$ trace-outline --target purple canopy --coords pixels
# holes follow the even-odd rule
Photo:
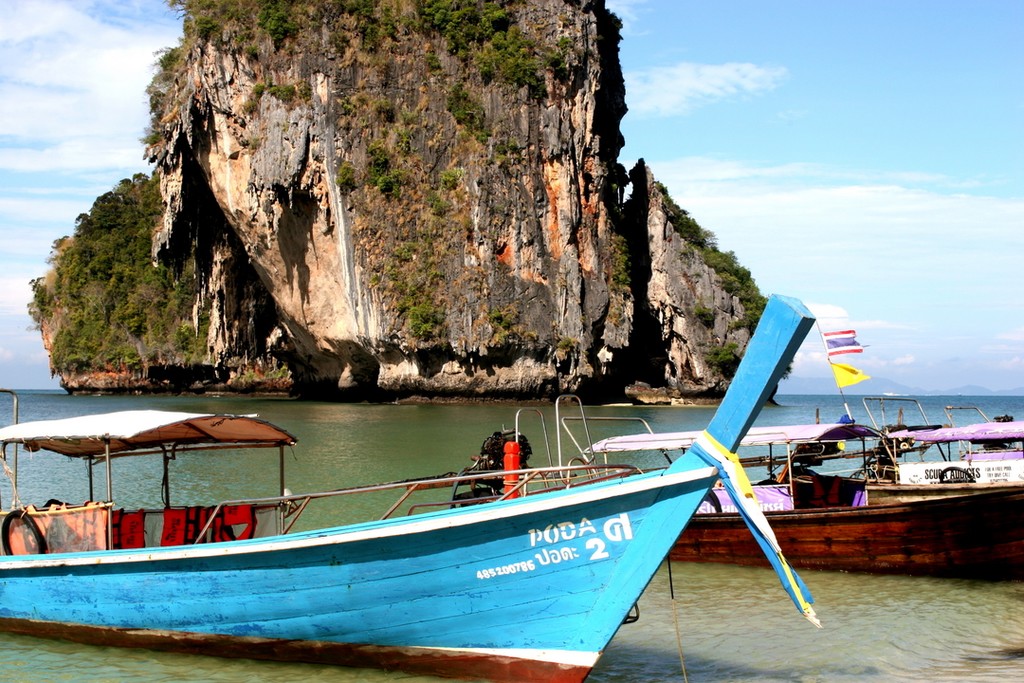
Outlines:
[[[752,427],[741,442],[741,446],[751,446],[777,444],[792,444],[826,442],[836,442],[850,439],[871,438],[879,438],[880,434],[870,427],[854,424],[810,424],[806,425]],[[697,431],[638,434],[613,437],[602,440],[593,445],[592,452],[623,452],[653,450],[673,450],[689,448],[702,432]]]
[[[899,430],[888,435],[892,438],[913,438],[916,442],[931,443],[947,443],[960,441],[977,442],[995,441],[999,442],[1024,440],[1024,421],[1014,421],[1012,422],[996,422],[978,423],[960,427],[948,427],[920,430]]]

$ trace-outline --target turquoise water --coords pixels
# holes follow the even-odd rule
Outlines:
[[[818,630],[799,617],[771,571],[737,567],[676,564],[659,572],[641,601],[641,621],[621,628],[590,680],[605,682],[682,681],[684,669],[689,681],[976,681],[1022,679],[1024,672],[1024,584],[855,575],[832,572],[803,572],[825,628]],[[292,431],[299,443],[287,457],[288,486],[296,492],[400,479],[461,469],[491,431],[514,426],[516,405],[357,405],[208,397],[71,397],[55,393],[21,393],[18,410],[22,421],[140,408],[257,414]],[[434,681],[438,679],[369,670],[211,658],[85,646],[0,634],[0,681],[212,681]],[[262,450],[213,460],[185,455],[172,464],[172,494],[176,504],[236,496],[239,490],[256,495],[273,493],[277,480],[277,454]],[[49,498],[84,499],[87,493],[84,465],[51,455],[20,453],[19,488],[23,501],[41,502]],[[757,424],[772,425],[834,420],[845,410],[840,397],[784,396],[764,410]],[[159,473],[139,461],[115,463],[118,501],[127,506],[159,505]],[[657,430],[685,430],[705,427],[713,408],[604,408],[590,412],[602,416],[628,413],[645,419]],[[946,405],[978,405],[990,416],[1009,414],[1024,419],[1024,397],[929,397],[921,401],[933,422],[944,422]],[[521,413],[522,429],[534,444],[534,465],[546,459],[543,436],[533,408]],[[868,421],[861,399],[849,396],[847,404],[858,421]],[[10,399],[0,394],[0,425],[10,422]],[[596,440],[611,430],[594,423],[591,436]],[[3,507],[10,505],[10,486],[0,485]],[[554,418],[547,408],[542,411],[550,431]],[[345,516],[340,509],[321,513]]]

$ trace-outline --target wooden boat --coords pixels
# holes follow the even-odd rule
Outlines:
[[[861,438],[865,443],[850,449],[857,457],[870,457],[874,450],[869,441],[880,436],[877,431],[863,425],[808,425],[751,429],[742,447],[772,447],[782,450],[740,459],[749,466],[766,465],[777,473],[754,488],[782,550],[794,567],[875,573],[1018,580],[1024,579],[1024,527],[1018,522],[1024,514],[1024,486],[1008,490],[979,490],[972,495],[947,496],[931,495],[907,503],[874,501],[875,489],[860,475],[822,474],[810,468],[830,457],[848,458],[837,446]],[[669,553],[673,560],[763,566],[766,562],[756,543],[743,536],[741,518],[727,507],[732,494],[715,490],[703,507],[708,514],[696,514]],[[664,451],[685,450],[693,440],[689,433],[620,436],[593,444],[595,452],[611,452],[652,447]]]
[[[1024,511],[1024,489],[1002,490],[952,497],[932,497],[908,503],[804,509],[765,513],[787,558],[794,567],[872,573],[1005,580],[1024,580],[1024,527],[1019,521]],[[728,563],[764,567],[764,560],[755,556],[757,546],[738,535],[737,515],[696,515],[670,552],[672,560]]]
[[[868,492],[872,504],[885,502],[906,503],[933,497],[947,497],[1016,489],[1024,485],[1024,423],[1005,416],[991,420],[976,407],[950,406],[946,407],[947,424],[927,424],[907,426],[899,419],[897,426],[887,429],[880,443],[884,449],[869,469]],[[984,421],[959,426],[953,423],[955,411],[976,411]],[[917,403],[915,399],[903,398],[913,404]],[[924,409],[917,408],[923,417]]]
[[[164,487],[166,509],[153,512],[161,531],[147,536],[150,511],[124,511],[115,506],[111,460],[122,454],[154,453],[167,463],[183,450],[248,446],[275,447],[283,467],[285,449],[296,441],[286,431],[254,417],[133,412],[11,425],[0,430],[4,461],[17,496],[17,448],[50,451],[94,463],[105,471],[106,494],[96,496],[89,466],[90,501],[82,505],[15,506],[3,523],[9,554],[0,558],[0,630],[104,645],[131,646],[253,658],[303,660],[499,681],[581,681],[586,677],[704,497],[720,476],[730,488],[744,483],[730,458],[814,320],[798,301],[773,296],[719,411],[700,440],[666,470],[642,473],[607,470],[593,464],[507,470],[499,499],[483,506],[461,499],[411,505],[418,514],[397,517],[393,513],[424,491],[447,491],[460,476],[290,496],[282,480],[277,495],[182,510],[170,504],[169,486]],[[381,519],[309,531],[289,531],[295,515],[320,499],[386,490],[402,494]],[[756,510],[749,521],[800,612],[816,623],[806,589],[784,559]]]
[[[992,421],[961,426],[937,427],[928,429],[894,431],[890,437],[894,439],[912,440],[915,445],[934,448],[940,457],[898,463],[894,468],[891,477],[868,483],[872,501],[910,502],[936,496],[947,497],[1024,488],[1024,422],[1018,421],[996,422]]]

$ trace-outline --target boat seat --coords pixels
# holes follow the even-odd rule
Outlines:
[[[835,507],[851,507],[865,504],[864,492],[865,488],[864,482],[840,476],[819,474],[815,472],[809,472],[794,478],[793,482],[794,492],[794,506],[799,509]]]

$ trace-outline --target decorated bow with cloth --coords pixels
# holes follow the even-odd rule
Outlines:
[[[774,533],[756,500],[752,486],[736,454],[740,442],[754,422],[761,408],[771,396],[799,346],[814,323],[814,318],[801,302],[786,297],[772,296],[722,403],[708,427],[688,451],[720,469],[721,481],[735,503],[740,514],[776,572],[783,586],[800,612],[817,627],[821,625],[811,605],[813,598],[806,586],[784,557]]]

